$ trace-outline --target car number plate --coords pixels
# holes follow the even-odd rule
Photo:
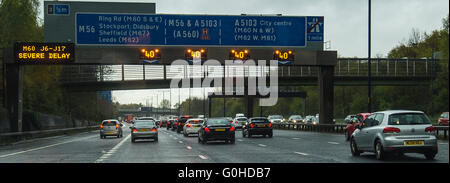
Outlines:
[[[138,131],[150,131],[150,129],[141,129]]]
[[[215,129],[215,131],[225,131],[225,129]]]
[[[407,146],[419,146],[417,145],[421,146],[419,145],[424,145],[424,141],[416,140],[414,141],[404,141],[404,145]]]
[[[257,127],[265,127],[265,125],[257,125]]]

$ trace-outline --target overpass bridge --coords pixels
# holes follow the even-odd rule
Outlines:
[[[220,66],[166,65],[136,64],[117,64],[111,65],[89,64],[65,65],[60,78],[61,85],[72,91],[124,90],[135,89],[153,89],[170,88],[171,79],[187,79],[192,83],[194,79],[217,78],[221,79],[223,84],[225,79],[256,77],[269,77],[272,72],[277,72],[279,86],[318,86],[319,66],[279,65],[278,67],[266,66],[234,66],[224,65]],[[372,76],[371,77],[372,85],[397,86],[409,86],[426,85],[430,84],[431,79],[435,77],[435,73],[437,61],[432,59],[398,59],[372,58],[371,63]],[[334,70],[333,80],[335,86],[365,86],[368,82],[368,63],[367,58],[338,58]]]

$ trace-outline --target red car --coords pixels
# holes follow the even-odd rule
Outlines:
[[[439,127],[440,126],[449,126],[449,112],[444,112],[444,114],[443,112],[438,120]]]
[[[356,118],[359,120],[356,122],[352,122],[347,124],[345,134],[345,138],[348,142],[350,136],[351,136],[355,129],[355,126],[360,125],[360,123],[366,119],[367,117],[371,115],[371,113],[358,113],[360,114],[356,114]]]

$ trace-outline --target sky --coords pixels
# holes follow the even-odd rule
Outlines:
[[[324,16],[324,41],[330,41],[330,50],[337,50],[339,57],[368,57],[368,0],[276,0],[278,1],[270,0],[134,0],[129,2],[151,2],[156,3],[156,13],[173,14],[200,14],[223,15],[258,14],[280,14],[288,16]],[[449,0],[373,0],[371,5],[372,15],[371,31],[372,39],[371,57],[379,56],[386,57],[390,50],[401,43],[406,41],[414,28],[423,33],[430,33],[434,30],[438,30],[442,28],[442,19],[446,17],[449,13]],[[125,91],[113,91],[113,96],[115,100],[121,103],[141,103],[146,104],[146,100],[151,100],[148,98],[156,98],[156,94],[162,96],[162,90],[129,90]],[[99,2],[124,2],[124,0],[95,0]],[[195,96],[201,96],[201,90],[192,89]],[[181,91],[182,95],[182,99],[187,97],[188,89]],[[171,96],[177,96],[178,92],[174,90]],[[76,0],[79,1],[90,1],[88,0]],[[41,11],[41,17],[44,17]]]

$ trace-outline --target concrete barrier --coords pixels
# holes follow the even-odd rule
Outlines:
[[[86,131],[97,130],[99,129],[99,125],[94,126],[80,127],[70,128],[56,129],[46,130],[32,131],[20,132],[0,133],[0,145],[3,145],[23,140],[35,138],[39,138],[51,136],[61,135],[73,133],[77,133]]]

